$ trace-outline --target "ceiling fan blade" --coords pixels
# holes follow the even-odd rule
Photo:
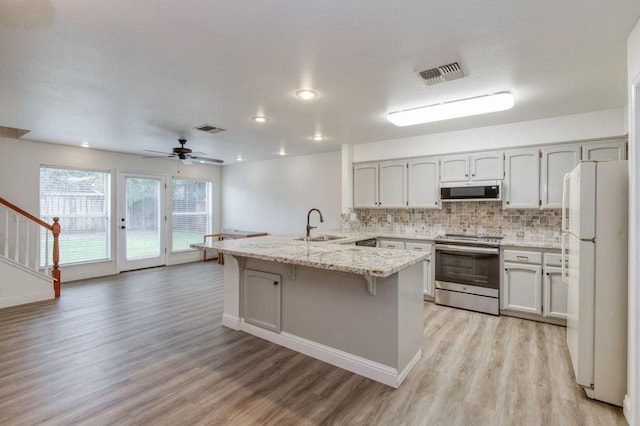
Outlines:
[[[191,165],[192,163],[192,162],[191,158],[186,158],[181,160],[184,165]]]
[[[199,151],[195,151],[191,153],[191,155],[192,157],[197,156],[205,156],[206,158],[207,153]]]
[[[192,155],[191,158],[194,160],[207,162],[216,163],[222,163],[225,161],[218,159],[214,159],[205,157],[195,156]]]
[[[170,155],[174,155],[174,154],[166,152],[151,150],[143,150],[146,152],[156,153],[161,154]]]
[[[142,156],[141,158],[145,159],[156,158],[175,158],[175,156],[173,155],[155,155],[151,156]]]

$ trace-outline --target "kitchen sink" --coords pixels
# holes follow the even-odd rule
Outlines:
[[[309,238],[305,237],[302,237],[296,238],[296,240],[303,241],[317,242],[332,241],[341,239],[346,238],[342,236],[328,235],[320,235],[318,236],[314,236]]]

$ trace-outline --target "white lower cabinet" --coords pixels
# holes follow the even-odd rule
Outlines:
[[[434,270],[432,262],[432,256],[424,260],[424,279],[423,277],[424,298],[432,300],[434,297],[434,280],[433,273],[434,275]]]
[[[381,239],[380,241],[379,239],[379,248],[396,249],[405,249],[405,244],[403,241],[389,240],[385,240]]]
[[[560,254],[552,254],[546,253],[544,256],[544,264],[543,287],[544,296],[543,305],[543,316],[567,320],[567,300],[568,288],[567,284],[563,282],[561,270],[561,258]]]
[[[545,253],[541,251],[527,250],[510,250],[503,251],[503,274],[500,293],[501,305],[504,314],[518,316],[522,314],[524,318],[532,319],[562,325],[566,324],[567,312],[567,287],[561,279],[561,262],[559,253]]]
[[[430,256],[423,261],[423,291],[425,299],[433,299],[434,295],[434,269],[432,263],[432,256]],[[420,242],[405,242],[405,249],[415,251],[432,254],[432,244]]]
[[[542,306],[541,302],[542,288],[542,269],[541,265],[510,263],[505,262],[504,265],[502,298],[501,308],[540,315],[542,314]]]
[[[280,275],[248,269],[244,271],[244,281],[243,288],[244,294],[242,315],[245,322],[276,332],[281,332],[281,296],[282,280]]]

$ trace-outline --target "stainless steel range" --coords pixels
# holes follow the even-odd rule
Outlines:
[[[436,266],[435,277],[435,300],[436,304],[444,305],[497,315],[499,315],[499,286],[500,278],[499,255],[499,248],[501,237],[460,235],[461,234],[446,234],[435,239]]]

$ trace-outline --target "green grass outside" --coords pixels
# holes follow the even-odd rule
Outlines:
[[[75,263],[85,261],[88,252],[95,254],[91,257],[95,260],[101,260],[108,259],[110,256],[102,234],[72,235],[66,235],[62,234],[60,238],[60,264]],[[158,255],[157,247],[158,237],[157,232],[150,231],[148,232],[139,231],[127,233],[127,256],[129,259],[151,257]],[[172,237],[172,251],[190,249],[189,244],[203,242],[203,235],[199,233],[181,232],[173,232]],[[45,247],[45,241],[41,242],[41,261],[44,265]],[[53,243],[50,236],[49,243],[49,256],[51,257]]]

